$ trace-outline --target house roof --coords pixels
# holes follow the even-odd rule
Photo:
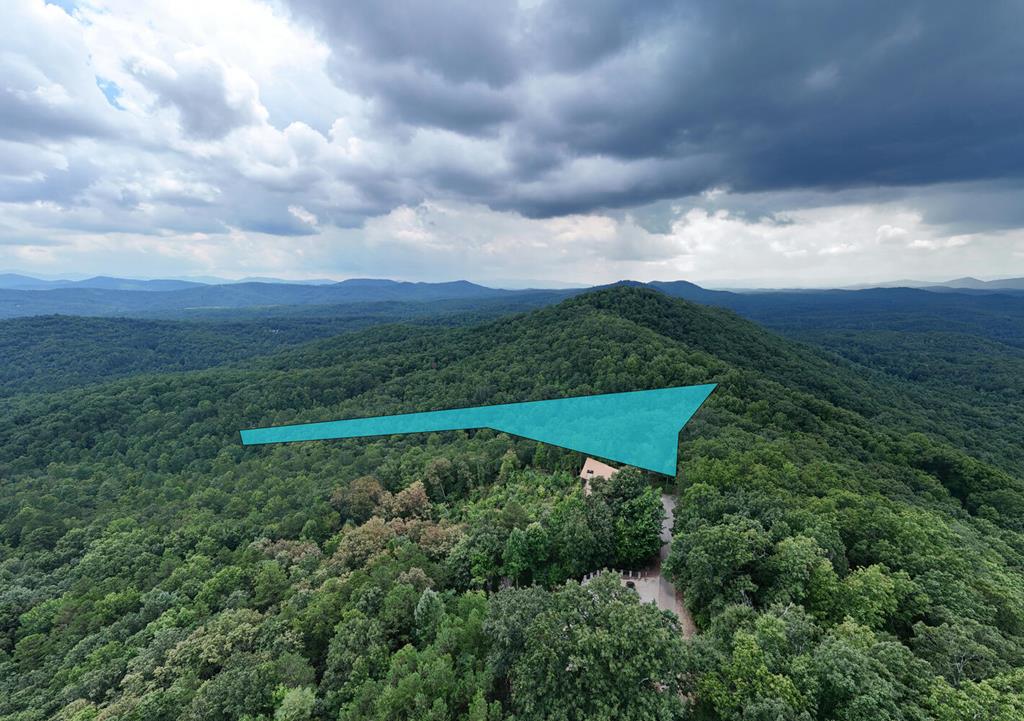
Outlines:
[[[588,457],[581,470],[580,475],[580,479],[588,480],[600,477],[606,478],[610,478],[619,470],[611,466]]]

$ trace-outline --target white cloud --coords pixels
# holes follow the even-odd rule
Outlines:
[[[287,208],[290,213],[299,220],[308,225],[315,227],[319,224],[318,217],[301,206],[295,205],[291,205]]]
[[[875,237],[877,242],[882,243],[890,243],[905,242],[908,231],[904,228],[888,224],[882,224],[876,231]]]
[[[930,251],[962,247],[970,243],[972,239],[969,235],[957,235],[942,238],[920,239],[915,239],[908,244],[908,247],[915,250],[926,250]]]
[[[102,272],[111,258],[117,258],[124,273],[149,276],[157,266],[162,274],[202,274],[316,276],[384,276],[417,280],[467,278],[483,282],[511,278],[602,283],[629,277],[640,280],[686,278],[711,285],[774,284],[816,286],[889,279],[902,275],[932,278],[949,274],[949,267],[983,269],[982,275],[1004,275],[1024,245],[1024,233],[979,234],[966,243],[962,237],[935,235],[935,230],[922,223],[907,226],[908,234],[945,251],[933,260],[913,244],[878,244],[875,231],[887,221],[907,224],[908,212],[899,207],[831,206],[793,211],[780,218],[748,219],[724,209],[677,208],[666,233],[653,233],[640,226],[631,215],[584,214],[533,220],[510,211],[494,211],[478,204],[441,200],[401,206],[354,229],[325,225],[303,205],[291,205],[289,212],[296,222],[317,232],[288,238],[239,228],[182,232],[117,233],[89,230],[100,218],[79,217],[77,230],[52,230],[60,245],[28,251],[25,246],[0,246],[0,267],[17,263],[25,269],[48,270],[58,258],[81,272]],[[48,205],[37,207],[31,217],[0,208],[4,217],[24,222],[6,233],[24,232],[55,214],[73,212]],[[135,209],[146,224],[161,215],[158,208]],[[994,259],[994,265],[979,265],[979,259]]]

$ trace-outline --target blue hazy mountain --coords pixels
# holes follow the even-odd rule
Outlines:
[[[96,316],[180,315],[196,309],[211,309],[319,305],[388,301],[422,302],[451,299],[494,298],[521,292],[489,288],[465,281],[438,283],[415,283],[376,279],[353,279],[325,285],[248,282],[212,285],[183,281],[136,281],[142,283],[170,283],[178,286],[161,289],[152,287],[127,289],[116,287],[118,279],[101,279],[90,285],[77,284],[47,288],[0,288],[0,318],[36,315],[62,314]]]
[[[443,283],[405,282],[381,279],[353,279],[327,284],[244,282],[205,284],[192,281],[137,281],[100,277],[62,287],[0,288],[0,319],[54,314],[107,317],[218,319],[273,317],[326,317],[351,311],[342,307],[354,304],[392,302],[414,304],[461,301],[462,311],[472,311],[474,303],[487,302],[492,315],[498,302],[504,312],[525,311],[581,293],[584,289],[512,290],[490,288],[463,280]],[[1024,290],[932,287],[926,289],[901,287],[852,290],[791,290],[736,292],[707,289],[685,280],[644,283],[626,280],[612,285],[646,286],[670,296],[728,309],[771,328],[787,332],[828,329],[967,330],[972,334],[1010,345],[1024,346]],[[35,279],[7,276],[6,283],[27,283]],[[124,283],[142,283],[143,287],[124,289]]]
[[[893,288],[902,287],[927,289],[941,292],[952,290],[1003,291],[1024,291],[1024,277],[1016,278],[1005,278],[986,281],[967,276],[946,281],[924,281],[907,279],[877,283],[864,283],[846,287],[847,290],[855,290],[871,288]]]
[[[149,280],[124,278],[105,276],[97,276],[81,280],[60,279],[56,280],[47,280],[11,273],[0,274],[0,289],[23,290],[50,290],[64,288],[74,288],[131,291],[169,291],[204,286],[201,282],[177,279],[153,279]]]

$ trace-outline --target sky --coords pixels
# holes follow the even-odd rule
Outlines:
[[[1024,276],[1024,2],[1014,0],[984,2],[791,0],[775,3],[730,1],[404,0],[381,3],[329,0],[3,0],[0,7],[0,270],[42,275],[350,277],[473,281],[506,285],[685,279],[713,286],[825,286],[899,279]]]

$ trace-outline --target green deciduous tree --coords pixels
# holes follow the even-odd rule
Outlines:
[[[288,688],[283,695],[274,713],[274,721],[308,721],[313,718],[315,707],[315,691],[312,687]]]
[[[432,643],[445,616],[445,609],[444,602],[438,593],[428,588],[423,591],[415,608],[414,617],[417,638],[422,645]]]
[[[662,544],[661,533],[664,511],[659,495],[651,488],[647,487],[637,496],[625,501],[619,506],[615,521],[615,541],[617,564],[627,567],[634,567],[648,561],[658,554]]]
[[[583,587],[571,581],[552,595],[551,604],[528,625],[523,650],[512,666],[512,708],[519,719],[566,719],[571,721],[625,719],[675,718],[685,704],[680,693],[680,660],[684,650],[681,634],[652,606],[639,604],[635,594],[621,586],[617,577],[607,573]]]

